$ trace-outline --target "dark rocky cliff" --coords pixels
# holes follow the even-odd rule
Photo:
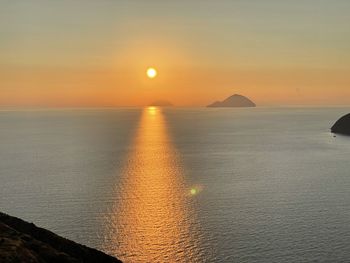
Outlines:
[[[59,236],[45,229],[37,227],[32,223],[26,222],[20,219],[0,212],[0,262],[5,263],[15,262],[18,263],[22,262],[35,263],[44,263],[48,262],[53,263],[64,262],[62,263],[78,262],[95,263],[95,262],[118,263],[121,261],[100,251],[85,246]]]
[[[350,114],[348,114],[342,117],[332,126],[331,131],[334,133],[336,133],[350,135]]]

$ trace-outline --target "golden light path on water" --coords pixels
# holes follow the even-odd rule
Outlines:
[[[193,199],[198,191],[185,183],[182,166],[167,130],[162,109],[154,107],[144,109],[135,139],[129,154],[123,175],[122,182],[118,189],[120,197],[110,216],[109,228],[107,228],[107,237],[105,241],[105,250],[117,256],[125,262],[203,262],[203,252],[200,245],[201,234],[199,224],[194,210]]]

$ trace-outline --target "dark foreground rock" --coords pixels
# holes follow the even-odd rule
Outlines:
[[[222,101],[218,101],[211,104],[206,107],[256,107],[256,104],[246,97],[238,94],[235,94],[231,96]]]
[[[52,263],[61,262],[65,263],[76,262],[85,262],[89,263],[96,262],[116,263],[121,261],[100,251],[79,244],[59,236],[45,229],[37,227],[34,224],[26,222],[18,218],[10,216],[0,212],[0,263],[18,263],[22,262],[35,263],[44,263],[48,262]]]
[[[350,114],[348,114],[342,117],[333,125],[331,129],[332,133],[336,133],[341,134],[350,135]]]

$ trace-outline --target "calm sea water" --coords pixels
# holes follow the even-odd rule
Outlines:
[[[350,112],[350,108],[265,108],[243,109],[168,109],[147,108],[139,109],[28,111],[0,111],[0,210],[30,221],[66,237],[116,256],[127,262],[341,262],[350,260],[350,137],[330,135],[329,128],[341,115]]]

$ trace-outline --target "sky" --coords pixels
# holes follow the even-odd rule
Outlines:
[[[92,107],[143,106],[160,99],[168,100],[179,106],[203,106],[236,93],[247,96],[260,105],[348,105],[350,100],[350,0],[212,0],[181,0],[177,1],[157,0],[142,1],[138,0],[62,1],[32,0],[0,0],[0,107]],[[157,68],[158,76],[149,80],[145,73],[150,66]]]

